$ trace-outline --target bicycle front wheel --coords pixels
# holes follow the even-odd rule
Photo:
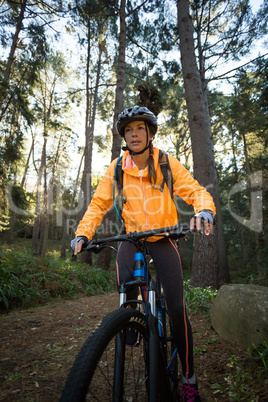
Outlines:
[[[61,399],[62,402],[98,401],[104,402],[113,401],[141,401],[143,402],[148,400],[147,382],[148,374],[148,337],[146,329],[146,323],[144,315],[138,311],[130,308],[116,310],[106,316],[92,335],[88,338],[75,361],[66,382]],[[134,346],[126,346],[126,338],[133,330],[135,335],[138,333],[138,343]]]

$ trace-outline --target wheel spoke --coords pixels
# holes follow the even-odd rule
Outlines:
[[[112,402],[144,402],[148,400],[147,383],[146,378],[148,371],[146,367],[147,359],[148,342],[145,317],[141,312],[131,309],[119,309],[105,317],[98,329],[88,339],[77,357],[69,375],[63,392],[61,401],[79,402],[86,400],[91,401]],[[126,339],[126,334],[134,330],[140,334],[139,342],[136,346],[130,347],[125,347]]]

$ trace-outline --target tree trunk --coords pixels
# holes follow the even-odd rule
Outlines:
[[[227,257],[223,255],[221,250],[225,250],[223,235],[222,221],[221,216],[218,183],[214,159],[212,136],[209,118],[206,105],[206,98],[203,91],[200,74],[197,67],[195,52],[194,48],[193,27],[189,11],[189,0],[177,0],[178,16],[178,26],[180,41],[180,47],[182,68],[186,98],[193,154],[194,170],[194,175],[201,185],[207,188],[213,197],[217,208],[216,223],[213,232],[210,236],[204,236],[196,235],[194,245],[193,267],[191,281],[191,285],[204,287],[209,286],[217,288],[227,279],[223,273],[228,272]]]
[[[19,16],[17,21],[16,30],[12,40],[12,43],[6,67],[4,74],[3,80],[6,87],[6,91],[5,89],[0,95],[0,109],[2,109],[3,103],[6,98],[7,91],[8,87],[8,83],[10,78],[11,73],[11,69],[14,59],[15,52],[18,45],[18,40],[19,34],[22,28],[22,23],[26,6],[27,0],[23,0],[21,3],[21,8]],[[2,110],[1,117],[2,117],[7,109],[6,107],[5,110]]]
[[[35,139],[33,135],[32,142],[27,159],[25,167],[23,176],[20,184],[21,186],[21,188],[23,188],[26,180],[26,177],[29,165],[30,160],[34,147],[34,141]]]
[[[4,82],[8,82],[10,77],[12,64],[13,64],[15,52],[18,44],[18,38],[22,27],[22,23],[26,6],[27,0],[23,0],[21,4],[21,8],[17,23],[15,34],[14,34],[10,51],[4,76]]]
[[[100,42],[99,47],[99,55],[96,80],[95,91],[94,95],[92,112],[89,127],[89,140],[90,144],[89,153],[90,172],[89,189],[89,202],[91,201],[92,197],[92,165],[93,143],[94,131],[97,105],[98,91],[100,78],[101,66],[102,49],[102,45]],[[86,252],[83,254],[84,262],[88,264],[92,264],[92,253]]]
[[[9,221],[8,239],[8,241],[12,241],[13,240],[15,225],[16,218],[16,214],[14,210],[11,210],[11,213]],[[15,186],[17,181],[17,174],[15,171],[14,177],[13,186]],[[11,196],[12,198],[12,194],[11,192]],[[11,191],[12,193],[12,190]]]
[[[40,239],[39,250],[39,254],[41,254],[41,259],[43,260],[44,259],[44,255],[42,253],[43,248],[46,241],[46,234],[48,222],[48,193],[47,178],[46,153],[45,153],[43,169],[43,181],[44,179],[43,186],[43,207],[42,212],[40,218]]]
[[[41,196],[42,194],[41,189],[43,172],[45,167],[46,159],[46,149],[47,139],[48,138],[44,137],[43,149],[42,150],[41,164],[38,173],[37,183],[36,194],[36,201],[35,216],[33,229],[32,240],[32,246],[33,252],[34,254],[38,254],[39,233],[40,225],[40,216],[42,208],[41,207]]]
[[[75,199],[77,192],[79,178],[83,160],[84,158],[84,154],[83,152],[81,159],[78,171],[73,193],[72,198],[71,204],[65,221],[62,238],[61,251],[61,258],[64,259],[66,258],[66,244],[68,232],[67,234],[67,228],[68,220],[71,215]]]
[[[40,236],[40,242],[39,253],[41,256],[41,261],[43,262],[45,258],[48,237],[49,223],[49,200],[50,198],[49,187],[45,186],[44,190],[43,199],[43,214],[41,215]]]
[[[89,88],[90,61],[91,57],[91,46],[90,37],[91,33],[90,18],[89,16],[88,36],[87,53],[86,80],[86,106],[85,129],[85,138],[84,161],[84,168],[82,176],[81,187],[81,191],[80,193],[83,198],[83,206],[79,212],[77,216],[78,223],[82,218],[90,202],[91,198],[91,177],[92,153],[90,147],[92,148],[92,141],[90,137],[90,124],[89,124],[91,117],[91,96]]]
[[[101,42],[99,45],[99,56],[98,60],[96,80],[94,97],[93,98],[93,105],[91,111],[92,98],[89,91],[89,84],[90,52],[90,25],[89,23],[88,32],[88,46],[87,65],[87,69],[86,92],[87,96],[86,109],[85,136],[85,156],[84,169],[82,179],[81,188],[84,195],[84,205],[82,209],[78,215],[78,220],[80,220],[86,211],[87,207],[91,201],[92,195],[92,165],[93,143],[94,130],[97,105],[98,91],[100,78],[101,66],[101,62],[102,52],[103,48]],[[92,257],[91,253],[84,253],[83,256],[84,262],[91,264],[92,262]]]
[[[63,136],[63,132],[59,139],[57,148],[54,162],[53,164],[51,176],[49,182],[48,188],[45,194],[44,193],[44,198],[45,212],[43,216],[43,229],[41,247],[41,261],[44,261],[47,247],[48,236],[49,226],[49,215],[51,212],[51,206],[53,202],[53,190],[55,175],[60,154],[60,149],[62,141]]]
[[[113,142],[112,149],[111,160],[113,160],[120,155],[121,149],[121,139],[116,130],[116,123],[118,116],[123,109],[123,95],[125,83],[125,58],[126,36],[126,23],[125,0],[121,0],[120,8],[119,12],[120,22],[120,29],[119,40],[118,57],[117,80],[115,96],[115,107],[114,112],[113,127],[112,131],[113,135]],[[99,254],[96,262],[96,266],[104,267],[107,271],[110,267],[112,249],[106,248]],[[114,209],[106,214],[104,218],[104,227],[107,228],[114,227],[114,225],[110,225],[108,221],[112,221],[112,224],[117,218]],[[108,232],[104,234],[107,238],[111,234]]]
[[[199,62],[199,72],[201,81],[201,85],[205,103],[205,110],[206,112],[209,130],[210,130],[209,135],[211,139],[210,143],[211,145],[213,156],[213,162],[214,170],[213,174],[215,177],[215,192],[214,201],[216,205],[217,213],[218,238],[219,250],[219,268],[220,270],[219,275],[219,279],[220,283],[225,282],[230,283],[230,278],[229,269],[226,250],[224,236],[222,217],[221,210],[219,188],[218,179],[215,164],[214,152],[213,147],[213,142],[210,121],[209,105],[207,93],[207,82],[205,76],[205,58],[203,52],[201,41],[200,30],[197,35]],[[197,20],[198,18],[197,14],[196,16]]]
[[[125,59],[126,37],[126,23],[125,0],[121,0],[120,11],[119,9],[120,25],[119,43],[118,54],[117,82],[116,88],[115,99],[115,104],[113,124],[113,140],[111,160],[113,160],[120,155],[121,149],[121,139],[116,130],[116,123],[118,116],[123,110],[123,95],[125,84]]]
[[[101,67],[102,45],[99,45],[99,56],[98,60],[96,81],[95,88],[95,92],[93,97],[91,96],[89,88],[90,58],[90,26],[89,24],[88,41],[87,68],[86,77],[86,110],[85,133],[85,155],[84,168],[81,185],[81,188],[84,195],[84,205],[82,209],[78,215],[78,221],[80,221],[86,210],[91,200],[92,196],[92,185],[91,181],[92,165],[93,141],[94,130],[96,114],[97,106],[98,91],[100,78]]]

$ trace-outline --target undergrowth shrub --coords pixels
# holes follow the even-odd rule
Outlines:
[[[116,287],[115,273],[108,272],[99,268],[92,268],[88,265],[75,262],[61,260],[55,251],[48,252],[44,263],[31,254],[30,250],[25,248],[16,249],[12,249],[5,247],[0,247],[0,310],[5,311],[9,310],[15,307],[26,307],[44,303],[52,299],[64,297],[74,297],[79,294],[90,295],[114,291]],[[185,301],[188,308],[194,313],[198,311],[204,312],[208,310],[209,302],[213,300],[217,291],[211,288],[196,288],[190,286],[190,280],[184,280]]]
[[[197,287],[193,287],[190,285],[190,281],[189,279],[184,281],[184,293],[185,303],[188,309],[195,313],[198,311],[204,312],[208,312],[210,302],[214,299],[217,293],[217,290],[210,287],[204,288]]]
[[[221,396],[227,395],[230,401],[238,402],[243,401],[249,402],[264,401],[267,399],[262,385],[265,380],[265,376],[261,369],[254,364],[248,359],[244,357],[232,355],[226,363],[226,371],[223,376],[224,384],[215,383],[210,385],[218,399],[221,400]]]
[[[96,268],[91,268],[85,264],[73,263],[69,261],[63,261],[54,255],[49,255],[43,264],[38,258],[31,255],[28,250],[13,250],[1,247],[0,250],[0,310],[5,311],[9,310],[15,307],[26,307],[44,303],[54,298],[67,297],[73,297],[78,294],[92,295],[111,291],[115,289],[115,276],[106,271]]]

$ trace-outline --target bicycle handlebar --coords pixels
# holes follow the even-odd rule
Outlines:
[[[165,238],[179,238],[184,236],[191,232],[188,222],[171,227],[163,228],[140,232],[132,232],[102,239],[89,241],[85,243],[83,248],[87,251],[96,252],[101,251],[106,245],[108,243],[120,241],[129,241],[136,242],[141,239],[146,239],[153,236],[160,235]]]

